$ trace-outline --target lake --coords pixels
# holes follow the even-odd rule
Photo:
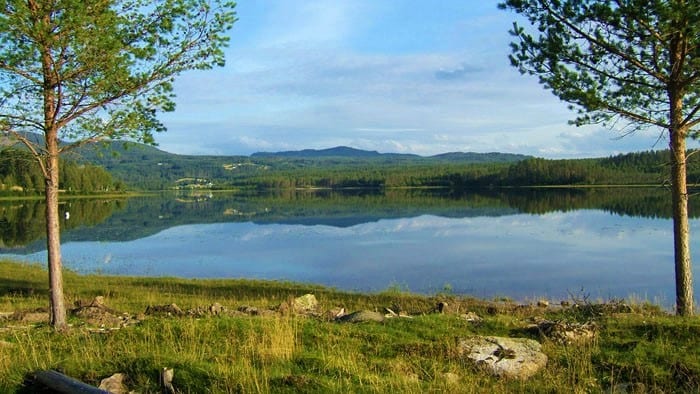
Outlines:
[[[518,300],[579,298],[604,299],[634,297],[671,307],[675,299],[669,192],[662,189],[576,189],[560,190],[489,191],[452,193],[430,190],[351,191],[342,193],[326,191],[254,194],[214,193],[171,194],[125,199],[66,200],[60,208],[70,216],[62,221],[62,254],[65,266],[78,272],[144,276],[173,276],[195,278],[258,278],[316,283],[347,290],[368,291],[398,289],[427,294],[449,292],[485,298],[506,297]],[[0,255],[28,261],[46,261],[42,201],[1,201],[0,206]],[[700,219],[691,218],[691,247],[698,246]],[[691,212],[700,212],[700,207],[691,206]]]

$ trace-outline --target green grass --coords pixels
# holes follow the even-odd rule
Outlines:
[[[511,301],[483,301],[450,295],[418,296],[394,286],[382,293],[370,294],[349,293],[312,285],[269,281],[231,280],[198,280],[80,275],[65,272],[67,303],[103,295],[107,306],[134,315],[143,313],[147,306],[175,303],[184,310],[219,303],[232,310],[244,305],[270,309],[295,296],[314,292],[323,310],[341,306],[350,311],[363,309],[382,310],[387,307],[413,315],[413,319],[395,318],[382,323],[341,324],[322,319],[276,314],[272,316],[147,317],[138,324],[106,333],[93,333],[77,318],[71,317],[72,328],[66,333],[56,333],[44,323],[32,324],[0,319],[0,392],[29,392],[23,381],[35,371],[54,368],[93,385],[117,371],[127,374],[129,388],[142,393],[159,392],[158,373],[164,367],[175,368],[175,386],[184,393],[277,392],[395,393],[453,392],[478,393],[545,392],[604,393],[619,383],[632,383],[650,392],[698,392],[700,388],[700,318],[675,318],[650,305],[633,306],[626,314],[600,304],[568,309],[519,307]],[[459,356],[456,339],[475,335],[525,336],[540,340],[550,360],[546,369],[525,382],[489,377]],[[28,311],[47,307],[46,272],[39,266],[0,261],[0,312]],[[526,328],[533,317],[574,321],[596,320],[601,329],[595,341],[584,345],[557,345]],[[447,301],[452,312],[474,311],[485,319],[479,326],[459,318],[459,313],[438,314],[433,312],[438,301]]]

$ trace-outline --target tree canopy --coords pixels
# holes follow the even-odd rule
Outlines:
[[[160,111],[172,111],[174,107],[173,83],[176,76],[188,70],[212,68],[224,64],[224,50],[229,38],[225,33],[235,21],[234,2],[224,0],[0,0],[0,133],[22,142],[31,152],[39,166],[45,182],[47,243],[52,321],[54,327],[64,329],[66,324],[62,285],[58,199],[59,177],[59,155],[68,150],[96,141],[125,139],[154,143],[154,133],[165,130],[155,115]],[[44,138],[32,138],[36,132]]]
[[[511,33],[516,39],[512,44],[511,63],[523,73],[538,76],[541,84],[577,111],[577,117],[571,122],[577,125],[599,123],[610,126],[621,120],[628,133],[651,126],[659,127],[660,138],[668,136],[671,164],[670,169],[671,198],[673,210],[677,308],[679,315],[693,315],[693,295],[689,240],[686,141],[687,137],[697,137],[700,118],[700,2],[685,0],[507,0],[498,7],[512,10],[525,17],[530,25],[524,27],[514,23]]]
[[[669,88],[682,97],[683,118],[682,125],[697,134],[695,128],[700,121],[700,2],[679,0],[509,0],[502,4],[501,8],[511,8],[528,19],[534,30],[514,23],[511,33],[519,39],[512,43],[511,63],[523,73],[537,75],[544,87],[563,100],[572,104],[578,115],[572,122],[578,125],[600,123],[611,125],[620,118],[632,126],[631,131],[650,126],[657,126],[665,131],[672,127],[669,115]]]

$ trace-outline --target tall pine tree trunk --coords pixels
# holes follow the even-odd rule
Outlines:
[[[676,311],[679,316],[692,316],[694,311],[693,302],[693,291],[689,234],[688,211],[688,197],[686,179],[686,147],[685,138],[677,132],[672,132],[670,145],[671,149],[672,171],[672,191],[675,271],[676,287]]]
[[[58,330],[63,330],[67,328],[65,304],[63,290],[62,267],[60,248],[60,220],[58,199],[59,185],[59,172],[58,143],[56,137],[46,137],[46,143],[47,151],[45,179],[46,223],[48,262],[49,281],[50,291],[51,325]]]
[[[670,40],[669,54],[670,58],[670,69],[668,85],[669,110],[669,143],[671,158],[672,208],[673,213],[674,255],[676,287],[676,313],[681,316],[692,316],[694,312],[693,288],[689,236],[687,178],[686,138],[688,138],[688,127],[684,120],[683,107],[683,100],[687,84],[683,69],[686,59],[688,48],[688,37],[684,34],[688,21],[684,17],[675,22],[676,30]]]
[[[670,139],[672,198],[674,244],[674,253],[676,288],[676,311],[679,316],[691,316],[694,312],[694,306],[690,248],[689,237],[688,206],[686,148],[687,128],[683,127],[682,100],[683,95],[680,89],[672,87],[669,91],[670,107],[670,126],[669,135]]]

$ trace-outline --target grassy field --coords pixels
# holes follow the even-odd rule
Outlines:
[[[134,323],[117,330],[98,330],[99,325],[73,315],[69,332],[56,333],[43,322],[41,311],[47,308],[46,272],[40,267],[10,262],[0,262],[0,327],[0,392],[31,392],[36,389],[27,382],[34,372],[52,368],[96,386],[101,379],[119,371],[127,375],[127,387],[140,393],[159,392],[159,373],[164,366],[175,369],[174,385],[182,393],[315,392],[422,393],[426,392],[477,393],[545,392],[550,393],[604,393],[628,388],[629,392],[700,393],[700,318],[676,318],[654,306],[611,301],[602,305],[577,299],[578,306],[561,308],[520,305],[507,301],[478,300],[446,294],[419,296],[392,289],[376,294],[347,293],[317,286],[282,282],[239,280],[197,280],[78,275],[66,272],[66,291],[69,304],[102,296],[109,309],[126,313]],[[476,335],[526,336],[540,341],[549,359],[547,368],[525,381],[492,377],[458,354],[457,339]],[[542,318],[573,323],[595,321],[598,329],[594,340],[580,344],[562,345],[528,328],[533,320]],[[393,318],[381,323],[342,324],[323,317],[323,313],[342,306],[348,311],[393,309],[413,318]],[[279,312],[276,308],[288,299],[312,292],[320,303],[320,316],[311,317]],[[174,303],[187,312],[183,316],[145,315],[147,307]],[[200,312],[217,302],[229,311],[216,316]],[[476,325],[461,315],[472,311],[484,319]],[[447,313],[435,313],[437,302],[447,302]]]

